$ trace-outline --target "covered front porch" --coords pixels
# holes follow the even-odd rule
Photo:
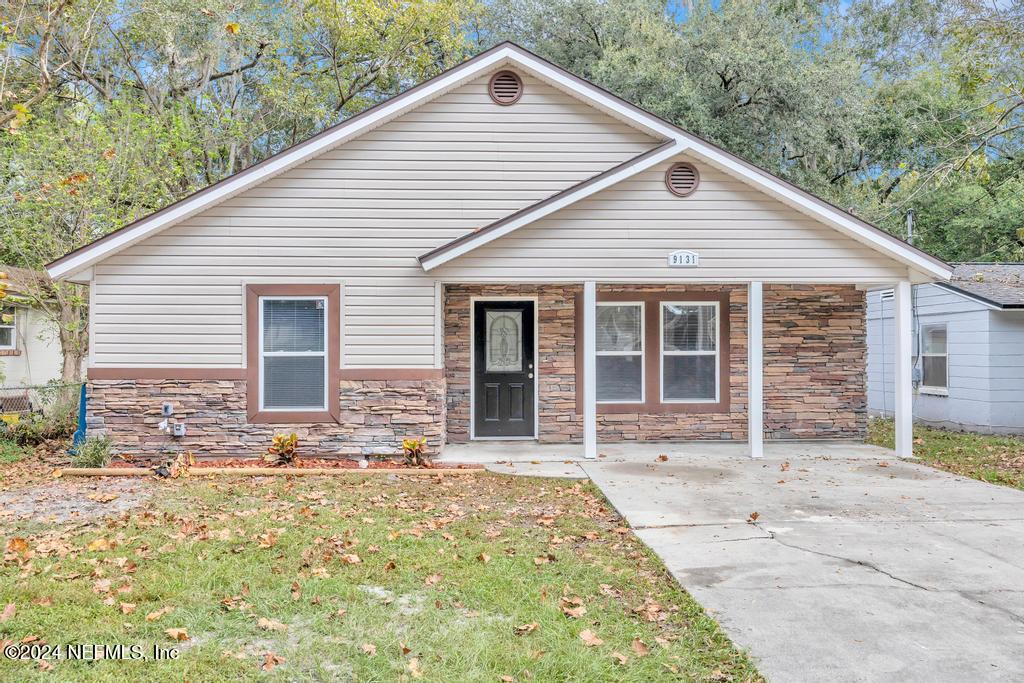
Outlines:
[[[792,450],[794,440],[847,449],[863,438],[866,424],[866,358],[864,290],[886,283],[675,282],[634,284],[588,281],[508,284],[443,283],[443,326],[447,408],[447,443],[442,457],[488,458],[555,461],[618,455],[656,456],[672,449],[713,448],[757,458],[767,449]],[[897,374],[906,380],[898,387],[897,427],[899,455],[910,454],[910,358],[909,282],[895,283],[897,305],[904,314],[894,355]],[[491,326],[500,324],[515,340],[503,346],[502,358],[490,358]]]

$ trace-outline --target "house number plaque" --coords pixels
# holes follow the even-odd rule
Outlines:
[[[687,250],[678,250],[668,254],[668,265],[671,267],[697,267],[699,264],[699,253]]]

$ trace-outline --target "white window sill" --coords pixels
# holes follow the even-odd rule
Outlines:
[[[935,387],[929,387],[923,386],[919,388],[919,393],[925,395],[937,396],[942,397],[948,397],[949,394],[948,389],[939,388]]]

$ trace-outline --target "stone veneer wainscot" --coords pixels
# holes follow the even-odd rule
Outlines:
[[[132,380],[90,380],[88,389],[89,415],[88,431],[90,435],[104,434],[114,439],[116,450],[146,458],[158,458],[165,454],[191,450],[199,457],[251,457],[263,455],[274,433],[295,431],[300,436],[300,455],[310,457],[372,455],[400,455],[402,438],[425,436],[432,452],[438,452],[445,439],[444,379],[410,380],[342,380],[340,384],[341,423],[287,424],[247,424],[246,419],[246,382],[242,380],[171,380],[137,379]],[[174,419],[186,421],[187,435],[183,438],[173,438],[157,430],[163,401],[174,404]]]

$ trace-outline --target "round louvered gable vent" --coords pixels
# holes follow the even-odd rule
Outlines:
[[[506,70],[496,73],[490,80],[488,88],[489,94],[493,101],[501,105],[510,105],[516,103],[521,97],[523,90],[523,84],[521,78],[515,72]]]
[[[696,167],[689,163],[682,162],[674,164],[667,171],[665,180],[668,188],[672,193],[680,197],[686,197],[693,193],[697,188],[700,181],[700,177]]]

